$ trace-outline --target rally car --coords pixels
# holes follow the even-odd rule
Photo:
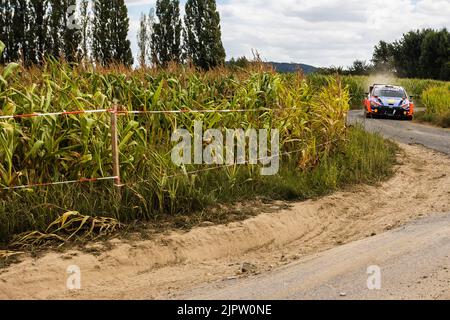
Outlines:
[[[411,120],[413,119],[414,109],[413,97],[408,95],[406,91],[403,87],[383,84],[375,84],[370,87],[364,102],[365,110],[365,116],[369,118],[378,117],[382,117],[399,118]]]

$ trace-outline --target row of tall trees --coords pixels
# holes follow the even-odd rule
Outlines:
[[[123,0],[92,0],[92,10],[90,10],[90,0],[0,0],[0,39],[6,46],[4,53],[0,58],[0,63],[21,60],[25,65],[40,64],[46,56],[62,58],[69,62],[86,60],[92,58],[97,62],[104,65],[114,62],[131,65],[133,61],[129,40],[127,39],[129,24],[127,8]]]
[[[79,34],[66,26],[69,25],[69,7],[75,4],[76,0],[59,1],[53,0],[1,0],[0,15],[0,40],[6,44],[4,55],[0,58],[2,62],[7,62],[22,59],[26,64],[39,63],[45,53],[57,56],[61,55],[65,57],[69,60],[73,60],[77,53],[77,47],[76,45],[79,41]]]
[[[179,63],[190,62],[203,69],[210,69],[224,64],[226,55],[221,38],[220,16],[216,6],[216,0],[187,0],[185,8],[184,24],[180,15],[180,0],[157,0],[156,7],[156,13],[152,12],[141,17],[140,30],[138,34],[138,43],[140,50],[140,61],[143,66],[149,62],[164,67],[171,62]]]
[[[0,58],[0,63],[20,60],[26,65],[40,64],[48,56],[62,58],[69,62],[92,61],[104,65],[119,63],[129,66],[133,64],[133,59],[130,42],[127,38],[129,27],[129,19],[126,5],[123,0],[0,0],[0,39],[6,46],[4,53]],[[156,10],[142,15],[138,34],[139,62],[142,66],[151,64],[164,67],[171,62],[182,63],[191,62],[202,69],[210,69],[225,63],[225,52],[221,38],[220,17],[214,0],[186,0],[184,21],[180,13],[180,0],[157,0]]]
[[[390,72],[394,73],[401,77],[418,78],[428,78],[444,80],[450,80],[450,34],[445,28],[441,30],[424,29],[422,30],[411,31],[403,35],[401,39],[392,43],[380,41],[374,50],[372,61],[375,70]]]

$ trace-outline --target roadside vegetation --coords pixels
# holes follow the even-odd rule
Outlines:
[[[344,86],[349,92],[349,103],[350,109],[362,109],[362,102],[365,96],[365,92],[367,92],[368,88],[369,78],[364,76],[339,76]],[[316,89],[320,89],[322,87],[328,82],[330,77],[334,77],[337,76],[318,74],[320,73],[314,73],[307,76],[307,80],[310,86]]]
[[[450,128],[450,83],[446,86],[433,87],[429,89],[424,91],[422,98],[423,104],[426,108],[426,111],[421,112],[416,115],[416,119],[420,121],[430,122],[430,123],[446,128]]]
[[[111,181],[2,191],[0,197],[0,239],[7,242],[12,235],[32,230],[45,231],[49,225],[67,212],[78,212],[89,217],[112,218],[126,224],[138,221],[160,221],[162,217],[200,212],[210,205],[239,201],[256,197],[271,199],[303,199],[323,195],[348,184],[376,181],[389,174],[395,158],[395,148],[380,137],[366,133],[357,128],[347,129],[346,114],[349,107],[349,94],[339,78],[328,77],[321,87],[312,86],[301,74],[280,75],[257,64],[246,70],[216,69],[206,72],[184,67],[170,67],[164,70],[144,69],[133,71],[120,67],[89,69],[75,67],[50,60],[41,68],[25,69],[18,67],[5,78],[0,91],[1,115],[111,108],[114,102],[123,110],[169,110],[236,109],[255,110],[243,113],[195,113],[144,115],[124,115],[119,117],[120,165],[124,186],[119,197]],[[37,118],[3,119],[0,123],[0,185],[3,187],[108,176],[112,175],[110,121],[108,113]],[[275,128],[280,130],[280,153],[290,153],[283,158],[279,174],[272,177],[260,176],[258,165],[225,166],[190,175],[191,171],[211,168],[206,166],[177,167],[170,161],[171,135],[175,129],[185,128],[192,133],[194,120],[202,120],[205,128]],[[72,215],[78,223],[84,221],[84,216]]]
[[[427,79],[420,79],[398,78],[391,75],[375,75],[369,76],[352,76],[350,75],[340,76],[343,84],[348,89],[350,97],[350,109],[363,109],[363,101],[370,85],[377,83],[383,83],[402,86],[406,89],[408,93],[414,97],[413,99],[417,107],[424,106],[423,95],[427,90],[439,87],[442,94],[450,84],[450,82]],[[310,82],[311,86],[318,88],[324,84],[330,76],[318,74],[312,74],[307,76],[308,81]],[[434,95],[436,93],[430,93],[427,98],[428,99],[427,103],[435,103],[430,101],[430,95]],[[439,103],[443,106],[445,102],[443,100]]]

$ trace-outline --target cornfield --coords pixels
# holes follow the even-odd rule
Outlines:
[[[6,87],[1,93],[2,115],[24,114],[93,109],[110,109],[113,103],[118,103],[123,110],[233,110],[238,109],[259,110],[241,114],[234,113],[226,114],[211,113],[198,115],[187,112],[180,115],[167,114],[146,116],[124,116],[119,120],[121,167],[124,178],[127,182],[145,167],[158,165],[157,174],[171,175],[176,172],[166,154],[172,148],[171,135],[176,129],[185,128],[192,131],[194,121],[199,120],[205,124],[205,128],[255,128],[280,129],[281,150],[289,152],[296,149],[308,150],[299,161],[302,167],[313,165],[322,152],[329,152],[329,146],[317,151],[313,146],[322,145],[340,138],[345,130],[345,113],[347,109],[347,94],[337,82],[330,80],[330,85],[316,93],[300,78],[287,79],[282,76],[268,72],[242,74],[238,75],[221,71],[203,74],[184,70],[160,73],[156,75],[141,73],[126,74],[115,71],[105,73],[95,72],[85,72],[54,62],[49,64],[42,70],[24,70],[9,79]],[[0,146],[0,184],[6,186],[76,179],[80,177],[96,178],[111,174],[110,123],[108,114],[92,115],[70,115],[63,117],[54,116],[39,118],[5,120],[1,122]]]
[[[348,91],[349,95],[349,103],[351,108],[357,109],[362,107],[362,100],[363,100],[368,87],[366,84],[366,77],[354,76],[342,76],[340,79],[344,88]],[[329,83],[330,76],[317,74],[312,74],[307,76],[308,84],[316,90],[319,90],[325,86]]]
[[[194,120],[202,121],[205,129],[278,129],[280,133],[280,151],[284,153],[301,150],[287,157],[289,161],[295,161],[298,170],[308,170],[318,165],[322,159],[329,157],[345,139],[349,95],[339,79],[328,78],[321,88],[314,87],[299,74],[279,75],[260,66],[246,71],[215,70],[205,73],[182,67],[173,67],[166,70],[129,70],[119,66],[108,69],[86,69],[50,59],[43,67],[28,69],[16,66],[0,69],[0,74],[7,74],[0,84],[0,99],[1,115],[8,115],[111,108],[114,104],[125,110],[155,111],[160,110],[250,110],[243,113],[196,113],[137,115],[120,115],[118,125],[121,175],[125,186],[122,198],[116,199],[110,183],[88,184],[84,186],[60,187],[2,192],[0,199],[0,238],[12,233],[22,232],[33,226],[43,227],[58,217],[62,211],[78,211],[95,216],[112,216],[121,221],[130,221],[157,218],[159,214],[184,212],[202,206],[204,201],[211,200],[212,189],[215,194],[246,184],[253,185],[260,179],[254,165],[223,167],[204,174],[186,174],[200,166],[179,168],[171,162],[170,153],[172,148],[171,135],[177,129],[188,129],[192,134]],[[110,114],[105,113],[0,120],[0,186],[5,187],[59,181],[104,177],[112,175]]]

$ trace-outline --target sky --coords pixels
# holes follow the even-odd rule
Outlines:
[[[423,28],[438,28],[449,27],[450,15],[450,0],[273,0],[218,0],[217,5],[221,16],[222,38],[228,58],[242,56],[252,57],[252,49],[256,49],[265,61],[304,63],[319,67],[332,66],[350,66],[355,59],[370,61],[374,47],[380,40],[391,41],[401,38],[402,34],[411,30]],[[139,18],[142,12],[149,12],[155,5],[156,0],[125,0],[128,7],[130,19],[130,30],[129,35],[136,58],[138,53],[136,35],[139,28]],[[181,1],[183,6],[186,1]]]

